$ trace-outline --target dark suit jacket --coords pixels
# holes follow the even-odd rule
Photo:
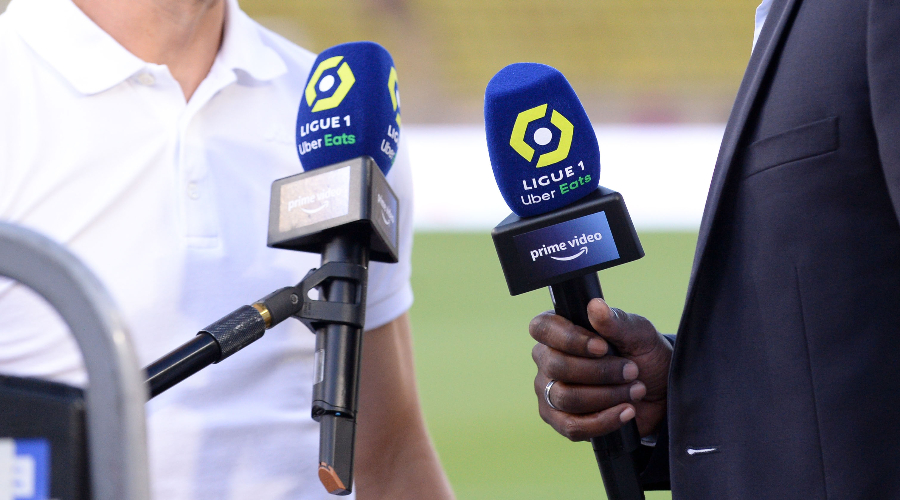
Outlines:
[[[668,465],[659,449],[643,479],[648,486],[664,486],[669,479],[675,499],[900,499],[900,152],[900,0],[775,0],[744,78],[725,133],[700,231],[697,253],[670,374],[668,420]]]

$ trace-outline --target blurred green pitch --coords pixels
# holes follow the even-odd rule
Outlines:
[[[413,284],[416,300],[411,312],[413,326],[418,383],[428,426],[459,500],[605,499],[600,475],[589,444],[569,442],[544,423],[538,415],[533,380],[536,370],[530,356],[534,342],[526,331],[529,320],[538,313],[551,308],[549,293],[544,289],[510,298],[487,230],[483,233],[417,233],[413,255]],[[600,273],[604,294],[612,305],[646,316],[664,333],[674,333],[680,316],[697,236],[690,232],[652,232],[639,234],[647,257]],[[669,492],[647,493],[648,500],[671,499]]]

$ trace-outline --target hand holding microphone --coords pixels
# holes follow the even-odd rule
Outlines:
[[[539,410],[542,418],[558,432],[575,442],[615,431],[634,417],[641,435],[647,435],[656,430],[665,416],[668,373],[673,347],[646,318],[609,307],[602,299],[593,299],[588,303],[587,312],[593,331],[578,327],[558,314],[544,313],[536,316],[529,325],[529,332],[538,343],[533,350],[533,357],[540,371],[535,379],[535,389],[539,396]],[[608,356],[609,344],[616,346],[621,356]],[[555,381],[549,392],[545,390],[550,381]]]
[[[646,387],[634,382],[638,374],[636,365],[619,356],[614,347],[590,332],[594,325],[588,315],[590,301],[603,298],[596,271],[642,258],[643,251],[620,194],[597,185],[600,172],[599,149],[592,125],[568,81],[558,70],[541,64],[521,63],[505,67],[490,80],[485,93],[485,120],[488,149],[496,182],[505,200],[514,213],[494,228],[492,235],[510,293],[515,295],[548,286],[556,315],[541,315],[531,324],[532,334],[552,347],[561,347],[558,353],[538,345],[534,356],[540,370],[534,384],[542,417],[572,439],[591,439],[609,500],[635,500],[644,498],[633,455],[640,443],[633,410],[624,406],[645,397]],[[566,401],[550,399],[557,383],[565,391]],[[617,410],[589,416],[583,414],[611,406]],[[571,432],[565,430],[569,424],[577,425]],[[593,387],[605,384],[619,387]]]

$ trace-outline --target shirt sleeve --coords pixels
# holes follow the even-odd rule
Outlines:
[[[413,187],[408,145],[401,143],[396,161],[386,177],[399,200],[399,242],[398,246],[399,262],[394,264],[378,262],[372,262],[370,266],[367,293],[365,329],[370,330],[388,323],[408,310],[414,300],[410,281],[411,273],[411,259],[413,236]]]

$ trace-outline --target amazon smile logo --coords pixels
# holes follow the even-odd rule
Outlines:
[[[325,200],[321,205],[315,208],[309,209],[302,207],[299,208],[304,212],[308,214],[313,214],[318,212],[322,210],[328,206],[329,205],[328,200]]]
[[[376,202],[382,208],[381,215],[382,219],[386,226],[390,226],[394,224],[395,220],[395,216],[393,212],[384,199],[380,193],[377,195]]]
[[[583,255],[588,253],[588,249],[585,245],[577,254],[566,257],[561,257],[551,256],[552,259],[560,261],[568,261],[573,260]]]
[[[572,239],[563,241],[550,245],[545,245],[529,251],[533,262],[539,257],[548,256],[552,259],[559,261],[572,261],[580,257],[589,253],[588,243],[598,242],[602,239],[602,235],[598,231],[597,233],[589,234],[584,233],[580,236],[575,235]]]

